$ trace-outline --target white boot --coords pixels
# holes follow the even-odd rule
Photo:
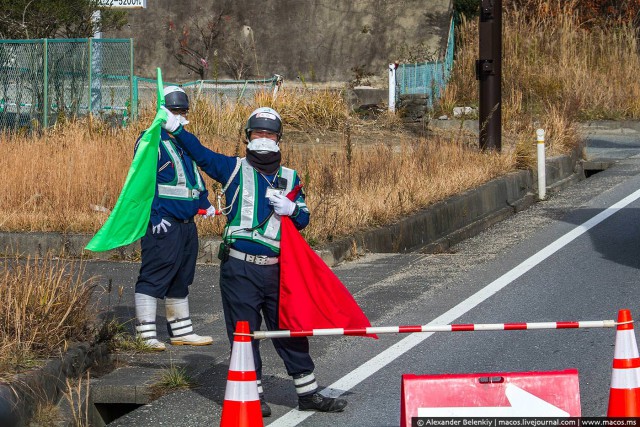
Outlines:
[[[136,334],[150,348],[157,351],[162,351],[166,349],[165,344],[161,342],[157,339],[156,324],[156,311],[157,303],[156,298],[145,294],[135,293],[135,303],[137,323],[136,324]]]
[[[212,344],[213,340],[211,336],[201,336],[194,333],[191,320],[189,316],[189,310],[188,298],[165,298],[166,315],[171,345],[189,345],[200,346]]]

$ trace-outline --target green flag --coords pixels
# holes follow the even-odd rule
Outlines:
[[[158,152],[161,135],[161,124],[167,120],[167,113],[159,107],[164,106],[163,86],[160,67],[157,71],[157,113],[151,125],[142,136],[137,150],[132,161],[125,183],[113,210],[105,223],[87,245],[85,249],[97,252],[109,250],[135,242],[145,234],[149,221],[152,202],[155,194]]]

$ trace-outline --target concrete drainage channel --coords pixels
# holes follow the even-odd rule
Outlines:
[[[613,165],[614,161],[609,161],[604,160],[604,161],[583,161],[583,167],[585,178],[589,178],[594,175],[607,169]]]
[[[387,227],[365,231],[325,246],[318,251],[326,263],[333,266],[358,253],[371,252],[391,253],[396,252],[440,252],[521,210],[525,209],[537,201],[534,174],[530,171],[517,171],[434,205]],[[129,366],[116,369],[101,377],[91,381],[89,399],[87,408],[92,427],[104,426],[152,402],[154,398],[153,386],[161,374],[160,369],[137,366]],[[547,194],[552,194],[576,182],[606,169],[612,165],[614,161],[582,161],[575,155],[546,159]],[[44,238],[40,235],[22,236],[12,233],[0,233],[0,245],[30,253],[40,253],[57,249],[61,255],[74,255],[74,248],[83,248],[90,236],[49,236]],[[59,402],[66,378],[75,376],[91,365],[84,362],[75,369],[60,369],[53,373],[49,373],[38,383],[30,383],[33,393],[50,402]],[[23,425],[20,420],[25,420],[34,406],[32,399],[11,398],[11,392],[4,393],[0,389],[0,426]],[[217,245],[215,240],[205,241],[201,248],[201,259],[211,262],[216,260],[214,252]],[[119,256],[128,257],[137,249],[133,246],[118,252]],[[85,346],[79,350],[84,356],[95,353],[95,349]],[[83,358],[97,364],[104,363],[104,358]],[[222,364],[224,360],[216,360],[214,364]],[[118,256],[108,254],[111,259]]]
[[[154,400],[153,391],[153,381],[161,375],[161,370],[138,367],[122,367],[91,383],[88,407],[89,418],[91,427],[103,427],[143,405],[149,404]]]

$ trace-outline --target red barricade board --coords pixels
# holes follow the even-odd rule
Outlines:
[[[402,378],[401,403],[401,427],[411,427],[411,417],[570,417],[577,417],[581,415],[578,373],[575,369],[561,371],[539,372],[424,375],[404,374]]]

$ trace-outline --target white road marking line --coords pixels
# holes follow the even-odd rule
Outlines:
[[[559,238],[506,273],[476,293],[433,320],[429,325],[436,324],[449,324],[498,292],[553,254],[595,226],[604,221],[626,206],[640,198],[640,189],[634,192]],[[329,397],[337,397],[350,390],[375,373],[435,333],[418,333],[412,334],[393,345],[335,382],[323,390],[322,394]],[[297,425],[315,413],[293,409],[269,425],[271,427],[285,427]]]

